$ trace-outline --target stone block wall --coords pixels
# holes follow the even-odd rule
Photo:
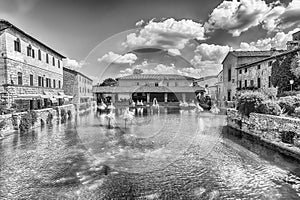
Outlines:
[[[63,73],[63,89],[66,95],[74,96],[73,97],[72,103],[77,104],[78,104],[79,100],[78,82],[76,74],[72,73],[67,70],[64,70]]]
[[[296,152],[300,159],[300,119],[278,116],[269,115],[254,113],[250,113],[249,117],[243,116],[235,109],[227,109],[227,124],[231,127],[242,131],[251,135],[255,136],[268,143],[271,143],[281,149],[289,149],[286,151]]]
[[[67,114],[67,118],[75,118],[76,114],[75,106],[73,104],[69,104],[69,105],[58,106],[54,108],[50,108],[38,110],[33,111],[37,113],[37,120],[34,124],[32,128],[36,128],[46,124],[49,119],[49,115],[50,113],[53,117],[51,121],[52,122],[61,120],[61,113],[63,109],[65,110]],[[4,136],[18,130],[22,116],[23,116],[28,113],[26,112],[22,112],[18,113],[4,115],[0,115],[0,122],[5,121],[5,125],[0,131],[0,135]]]

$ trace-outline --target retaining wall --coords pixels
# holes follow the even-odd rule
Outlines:
[[[243,116],[235,109],[227,109],[227,125],[249,135],[254,137],[259,140],[259,142],[269,147],[287,155],[295,158],[300,161],[300,119],[278,116],[269,115],[254,113],[250,113],[249,117]]]

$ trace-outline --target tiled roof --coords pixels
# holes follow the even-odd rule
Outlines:
[[[62,68],[64,69],[62,70],[67,71],[76,75],[79,74],[84,77],[91,81],[94,81],[92,79],[82,73],[72,69],[65,67]]]
[[[262,62],[274,59],[278,57],[284,56],[290,53],[291,53],[295,52],[300,51],[300,48],[296,48],[298,49],[288,50],[290,51],[285,51],[282,53],[276,55],[261,59],[261,60],[256,61],[242,65],[243,66],[238,66],[237,69],[242,68],[248,67]]]
[[[131,86],[127,87],[123,86],[117,86],[113,87],[109,86],[97,86],[93,87],[93,93],[121,93],[148,92],[154,93],[156,92],[160,93],[167,92],[179,93],[180,92],[190,92],[203,91],[206,90],[202,87],[198,86],[192,87],[188,86],[172,87],[160,86],[156,87],[152,86]]]
[[[125,76],[117,78],[119,80],[145,80],[149,79],[166,80],[193,80],[196,78],[185,76],[174,74],[133,74],[131,75]]]
[[[259,57],[257,56],[267,57],[272,55],[272,51],[231,51],[231,53],[237,57]]]

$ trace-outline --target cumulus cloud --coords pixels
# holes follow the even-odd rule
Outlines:
[[[192,39],[196,39],[201,40],[205,39],[204,34],[205,31],[203,25],[188,19],[177,20],[170,18],[165,20],[157,22],[152,20],[142,27],[141,29],[134,33],[127,35],[126,39],[122,46],[133,49],[140,47],[160,47],[166,49],[180,49],[184,48],[187,43]],[[139,26],[142,23],[138,22],[138,23]]]
[[[224,1],[218,6],[214,9],[210,15],[207,23],[205,23],[205,27],[207,31],[211,31],[217,29],[222,29],[226,30],[234,36],[238,36],[242,33],[253,27],[260,25],[265,29],[269,31],[280,30],[294,26],[295,26],[300,24],[299,17],[300,19],[300,0],[294,0],[288,4],[288,6],[279,2],[279,1],[267,4],[265,1],[261,0],[234,0],[232,1]]]
[[[181,54],[180,50],[176,49],[169,49],[167,50],[170,55],[175,56],[181,55]]]
[[[242,42],[240,45],[240,49],[237,50],[270,50],[271,48],[282,49],[286,49],[286,45],[287,41],[291,41],[292,39],[292,34],[298,31],[300,31],[300,28],[297,28],[293,30],[288,32],[288,33],[281,32],[277,32],[275,36],[257,40],[249,43],[245,42]]]
[[[129,53],[122,55],[117,54],[113,52],[109,52],[102,57],[97,60],[100,62],[112,63],[121,64],[133,64],[137,60],[137,56],[135,54],[131,53]]]
[[[70,69],[77,70],[78,70],[83,66],[87,64],[85,61],[78,61],[74,59],[66,58],[67,59],[63,59],[63,66]]]

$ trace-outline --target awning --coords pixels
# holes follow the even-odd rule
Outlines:
[[[13,98],[18,99],[33,99],[40,98],[40,95],[36,94],[17,94],[16,97]]]

